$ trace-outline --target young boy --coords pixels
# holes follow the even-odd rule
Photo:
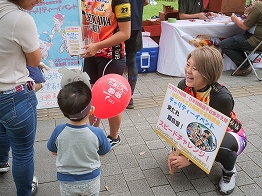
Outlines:
[[[93,113],[95,108],[91,103],[91,90],[85,83],[81,81],[73,82],[66,85],[61,89],[57,97],[58,104],[65,117],[69,118],[69,122],[65,124],[61,124],[56,127],[47,144],[47,148],[55,155],[57,155],[56,163],[57,171],[57,177],[60,183],[60,189],[61,195],[81,194],[82,195],[99,195],[100,187],[100,165],[101,165],[99,156],[104,155],[110,151],[111,146],[102,129],[98,127],[94,127],[87,124],[88,117]]]

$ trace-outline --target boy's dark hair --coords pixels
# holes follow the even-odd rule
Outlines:
[[[79,121],[83,119],[87,115],[91,108],[91,99],[92,97],[90,88],[83,82],[81,81],[77,81],[68,84],[63,87],[59,92],[57,98],[58,104],[65,117],[66,117],[73,121]]]

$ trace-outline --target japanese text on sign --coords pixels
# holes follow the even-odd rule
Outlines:
[[[206,173],[210,172],[220,145],[224,136],[227,127],[230,119],[226,116],[181,90],[169,83],[167,90],[155,130],[162,137],[169,143],[180,150],[183,155],[189,158]]]

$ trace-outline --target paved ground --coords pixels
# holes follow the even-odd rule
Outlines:
[[[171,195],[184,196],[194,196],[199,195],[203,196],[220,195],[216,188],[222,171],[216,162],[208,176],[200,169],[193,165],[181,170],[177,170],[173,176],[169,174],[167,166],[167,154],[171,146],[161,139],[153,130],[155,126],[168,82],[176,85],[181,78],[166,76],[156,73],[139,74],[139,79],[135,93],[134,100],[136,108],[133,110],[125,110],[123,113],[123,119],[120,132],[121,140],[121,144],[105,156],[101,158],[102,166],[101,191],[101,196],[167,196]],[[220,82],[227,86],[231,90],[235,100],[235,110],[238,114],[238,116],[243,122],[248,138],[248,145],[244,152],[238,157],[236,166],[238,172],[236,182],[236,187],[232,195],[243,196],[241,195],[256,196],[262,195],[262,132],[261,128],[262,124],[261,116],[262,110],[262,82],[258,82],[253,74],[247,77],[236,77],[230,76],[230,72],[224,72]],[[35,146],[35,174],[39,180],[39,187],[37,196],[59,196],[59,184],[56,179],[55,157],[47,150],[46,145],[48,138],[56,125],[67,120],[63,117],[58,109],[43,109],[38,111],[38,128]],[[15,190],[11,172],[4,174],[0,174],[0,196],[15,196]],[[107,133],[109,132],[107,120],[104,120],[101,125]],[[262,74],[262,70],[258,72]]]

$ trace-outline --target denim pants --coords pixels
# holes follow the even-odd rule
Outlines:
[[[227,55],[236,65],[237,67],[241,65],[241,64],[245,59],[246,57],[242,49],[247,50],[253,50],[254,48],[247,42],[247,38],[244,33],[239,35],[236,35],[223,40],[220,43],[220,48],[221,48],[223,53]],[[241,69],[245,69],[249,67],[250,66],[247,60],[246,62],[241,68]]]
[[[36,107],[37,105],[37,99],[34,90],[29,91],[26,85],[22,91],[13,93],[7,94],[0,93],[0,164],[6,163],[8,161],[10,148],[11,146],[12,152],[12,173],[16,187],[17,191],[17,196],[30,196],[32,187],[32,181],[34,173],[34,143],[36,131],[37,119]]]
[[[90,180],[83,181],[79,181],[71,182],[60,181],[60,188],[61,196],[97,196],[99,195],[100,187],[100,175],[95,178]]]

